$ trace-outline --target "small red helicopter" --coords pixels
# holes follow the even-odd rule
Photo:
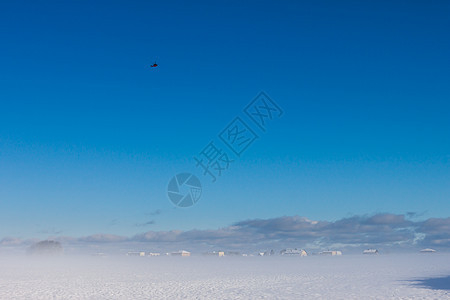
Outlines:
[[[158,65],[155,61],[154,64],[150,65],[151,69],[152,68],[158,67]]]

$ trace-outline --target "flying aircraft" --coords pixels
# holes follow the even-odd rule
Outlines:
[[[149,67],[153,68],[158,67],[158,65],[155,61],[154,64],[153,64]]]

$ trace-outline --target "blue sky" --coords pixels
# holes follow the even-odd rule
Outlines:
[[[221,3],[202,2],[94,1],[61,2],[1,1],[0,6],[0,203],[0,236],[45,237],[50,234],[78,236],[100,233],[127,235],[148,231],[220,228],[241,220],[273,218],[296,215],[331,221],[355,215],[416,212],[425,218],[450,216],[450,85],[450,36],[450,3],[443,1],[375,1],[368,3],[322,1],[313,3],[267,1],[249,2],[232,1]],[[224,129],[262,89],[285,110],[282,118],[275,120],[261,137],[214,183],[202,176],[193,158]],[[166,188],[171,177],[180,172],[191,172],[198,175],[204,187],[202,199],[189,209],[175,208],[167,199]],[[156,59],[159,65],[157,69],[148,68]],[[154,224],[141,226],[151,220]]]

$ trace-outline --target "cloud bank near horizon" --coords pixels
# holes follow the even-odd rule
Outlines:
[[[138,247],[149,249],[163,250],[179,249],[184,248],[199,251],[204,251],[216,249],[239,250],[276,249],[290,247],[313,249],[323,249],[337,247],[343,249],[375,247],[383,249],[396,249],[400,250],[430,247],[441,249],[450,249],[450,218],[431,218],[421,221],[414,221],[409,218],[411,213],[403,214],[380,213],[373,215],[354,216],[334,221],[316,221],[300,216],[285,216],[268,219],[256,219],[237,222],[227,227],[207,230],[195,230],[149,231],[129,237],[111,234],[95,234],[83,237],[54,236],[48,238],[62,242],[67,248],[74,248],[105,249],[109,247],[124,249],[132,249]],[[36,239],[21,239],[13,237],[5,237],[0,242],[0,247],[23,247],[34,243]]]

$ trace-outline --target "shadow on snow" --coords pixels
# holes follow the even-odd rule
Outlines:
[[[445,276],[441,277],[433,277],[418,279],[412,280],[408,280],[411,284],[417,287],[424,288],[426,288],[436,290],[450,290],[450,276]]]

